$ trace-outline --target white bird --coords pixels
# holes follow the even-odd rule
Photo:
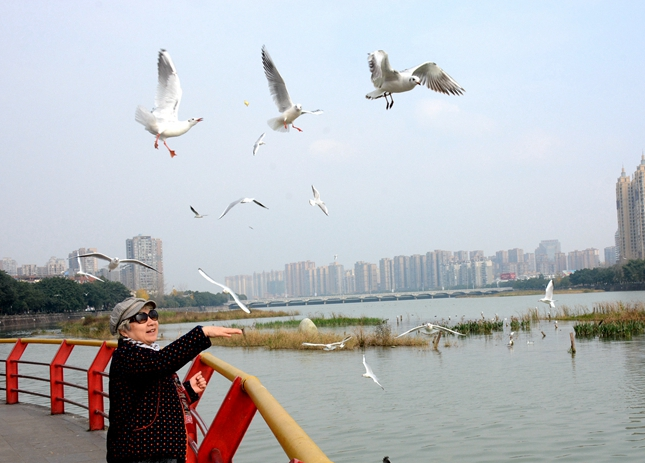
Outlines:
[[[202,218],[207,216],[209,214],[206,214],[202,215],[197,212],[191,205],[190,207],[191,210],[195,215],[194,219],[195,218]]]
[[[169,151],[172,158],[177,154],[166,143],[167,138],[183,135],[203,118],[193,118],[183,121],[178,121],[178,111],[182,95],[180,83],[174,64],[168,52],[162,48],[158,56],[158,84],[155,99],[155,106],[151,112],[142,106],[138,106],[135,112],[135,120],[143,125],[146,130],[156,136],[154,146],[158,150],[158,141],[161,140]]]
[[[425,85],[432,90],[449,95],[462,95],[465,90],[452,78],[433,62],[426,62],[417,66],[401,71],[396,71],[391,67],[387,53],[381,49],[368,54],[368,61],[372,82],[376,90],[366,94],[366,99],[375,99],[384,97],[386,101],[386,110],[393,106],[393,100],[392,93],[400,93],[409,91],[419,85]]]
[[[323,347],[323,350],[328,351],[334,350],[337,348],[342,349],[344,348],[347,341],[353,337],[351,335],[340,341],[336,342],[327,344],[312,343],[308,343],[306,342],[302,343],[303,346],[316,347]]]
[[[265,46],[262,46],[262,61],[269,88],[274,101],[277,106],[281,116],[268,120],[268,125],[274,130],[282,132],[289,132],[289,125],[301,132],[303,131],[292,123],[302,114],[322,114],[323,110],[307,111],[303,110],[301,104],[294,105],[290,97],[284,81],[274,64]]]
[[[366,372],[361,376],[368,378],[370,378],[378,385],[384,390],[384,387],[379,383],[378,379],[370,367],[366,362],[364,353],[363,355],[363,364],[366,370]]]
[[[200,268],[198,270],[201,275],[207,280],[212,283],[222,288],[223,293],[231,295],[237,304],[243,311],[247,313],[251,313],[247,307],[240,299],[237,294],[234,293],[230,288],[215,281],[211,278]]]
[[[242,203],[247,203],[252,202],[264,208],[268,209],[268,208],[253,198],[241,198],[235,201],[234,201],[228,205],[228,206],[218,219],[220,219],[225,215],[226,215],[229,210],[236,205]]]
[[[75,275],[84,276],[100,281],[104,282],[103,281],[102,279],[91,274],[87,273],[82,270],[81,259],[80,261],[80,256],[77,256],[77,260],[79,268]]]
[[[322,211],[328,216],[328,211],[327,207],[324,202],[320,199],[320,195],[317,189],[312,185],[312,189],[314,197],[314,199],[310,199],[308,203],[312,206],[316,206],[315,205],[319,206]]]
[[[417,331],[424,329],[423,334],[430,335],[437,333],[438,331],[442,331],[450,333],[461,336],[466,336],[463,334],[441,326],[428,323],[424,324],[420,325],[409,330],[395,337],[398,338],[404,336],[412,332]]]
[[[257,140],[254,145],[253,149],[253,153],[254,157],[256,155],[258,151],[260,146],[266,144],[263,140],[265,136],[265,133],[263,133]]]
[[[141,265],[145,267],[155,271],[159,273],[157,269],[139,260],[135,259],[126,259],[112,258],[104,254],[100,253],[91,253],[79,255],[79,257],[94,257],[105,260],[109,261],[108,270],[111,271],[117,268],[120,264],[125,263],[131,263]]]
[[[544,298],[539,300],[539,302],[542,302],[548,304],[551,308],[555,308],[555,306],[553,298],[553,284],[552,280],[550,280],[546,288],[545,294]],[[550,314],[549,312],[549,316],[550,318]]]

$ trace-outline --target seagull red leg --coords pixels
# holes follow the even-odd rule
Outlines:
[[[165,140],[164,139],[164,144],[169,151],[170,153],[171,158],[176,156],[176,155],[175,151],[170,149],[170,148],[167,144]]]
[[[158,142],[160,135],[161,134],[157,134],[157,136],[156,136],[154,145],[155,149],[158,149]]]
[[[302,132],[302,129],[299,128],[294,125],[293,126],[293,122],[292,125],[291,123],[292,127],[300,132]]]

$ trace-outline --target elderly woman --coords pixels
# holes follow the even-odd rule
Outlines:
[[[119,335],[118,346],[112,357],[109,376],[110,406],[110,421],[107,436],[107,463],[184,463],[186,458],[186,447],[187,439],[185,423],[190,422],[189,403],[197,399],[206,386],[206,382],[199,372],[183,385],[175,372],[192,360],[197,354],[211,346],[210,337],[229,337],[233,334],[242,334],[241,330],[214,326],[198,326],[162,349],[155,343],[158,335],[158,315],[155,302],[137,298],[128,298],[115,306],[110,317],[110,329],[113,335]]]

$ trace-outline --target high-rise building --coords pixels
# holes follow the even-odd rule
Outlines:
[[[378,292],[379,279],[378,276],[378,267],[374,264],[360,261],[355,263],[354,267],[355,287],[355,293],[362,294],[373,293]]]
[[[286,292],[288,297],[294,297],[309,296],[314,294],[314,288],[311,287],[311,278],[307,270],[315,269],[315,263],[310,261],[304,261],[295,263],[285,264],[284,276]]]
[[[13,259],[6,257],[5,256],[0,263],[0,269],[4,271],[8,274],[12,276],[16,276],[18,272],[18,267],[17,262]]]
[[[616,264],[618,260],[618,250],[617,246],[612,246],[604,248],[604,252],[605,266],[608,267]]]
[[[645,153],[641,158],[641,162],[635,171],[632,179],[626,175],[623,167],[621,174],[616,183],[616,199],[618,230],[617,246],[620,261],[645,258]]]
[[[129,259],[137,259],[157,269],[157,271],[152,270],[137,264],[130,264],[124,265],[122,273],[125,286],[134,291],[142,288],[152,294],[164,295],[163,260],[163,249],[161,239],[153,238],[150,236],[139,235],[126,240],[126,257]]]
[[[328,295],[340,295],[345,292],[344,287],[344,266],[335,261],[328,266],[329,275],[328,278],[329,289],[328,290]]]
[[[395,289],[394,276],[394,263],[392,259],[388,258],[383,258],[379,260],[380,280],[380,292],[387,292],[391,291]]]
[[[410,265],[410,260],[409,256],[404,256],[395,256],[393,260],[394,280],[394,290],[405,290],[409,289]]]

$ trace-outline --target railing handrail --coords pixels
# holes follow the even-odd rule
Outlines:
[[[65,385],[72,385],[63,381],[62,370],[70,367],[64,364],[75,345],[83,346],[100,347],[99,352],[88,371],[88,406],[91,430],[104,429],[104,419],[109,417],[104,411],[104,398],[109,397],[103,390],[104,371],[114,350],[118,345],[116,341],[100,341],[75,339],[17,338],[0,339],[0,343],[14,343],[15,347],[5,361],[7,381],[7,403],[18,403],[18,392],[44,396],[51,399],[52,414],[64,413],[64,403],[70,403],[86,408],[82,405],[64,398],[64,394],[60,388]],[[291,460],[309,463],[331,463],[331,461],[261,383],[258,378],[247,373],[208,353],[202,353],[195,358],[188,374],[196,368],[204,368],[204,377],[208,382],[214,370],[233,383],[232,389],[239,383],[238,388],[252,407],[258,410],[286,454]],[[17,366],[27,344],[57,344],[61,346],[50,364],[51,396],[32,393],[17,388],[17,378],[25,376],[18,375]],[[247,428],[243,428],[239,437],[241,439]],[[199,448],[200,459],[204,452]],[[198,461],[190,457],[187,461]]]

